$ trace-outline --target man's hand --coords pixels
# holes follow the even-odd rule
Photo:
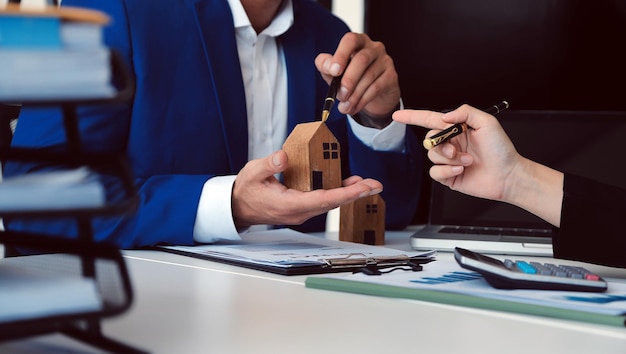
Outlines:
[[[253,160],[247,163],[237,176],[234,184],[232,196],[232,208],[236,226],[240,228],[258,224],[283,225],[298,225],[312,217],[353,201],[365,196],[377,194],[382,191],[382,183],[372,179],[364,179],[358,176],[352,176],[343,181],[343,187],[327,190],[323,189],[305,192],[287,188],[276,179],[275,175],[285,170],[287,166],[287,156],[284,151],[280,150],[265,158]]]
[[[374,127],[384,126],[391,121],[391,115],[398,105],[401,96],[397,73],[392,58],[387,54],[385,46],[380,42],[371,40],[366,34],[354,33],[346,33],[342,39],[334,54],[323,53],[318,55],[315,60],[315,64],[325,80],[330,83],[333,77],[343,74],[337,97],[341,102],[336,106],[340,112],[354,116],[358,113],[362,114],[362,119]]]

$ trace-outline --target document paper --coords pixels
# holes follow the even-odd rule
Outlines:
[[[434,252],[408,252],[377,246],[331,240],[298,232],[290,229],[276,229],[242,234],[242,241],[235,243],[231,242],[196,246],[163,246],[163,248],[186,253],[191,253],[225,260],[238,261],[253,264],[284,268],[299,267],[328,264],[330,260],[391,259],[395,258],[430,257],[434,256]]]

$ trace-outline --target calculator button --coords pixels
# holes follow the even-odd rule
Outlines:
[[[538,262],[530,262],[530,263],[536,270],[537,274],[544,275],[551,275],[552,273],[551,269],[550,269],[546,267],[542,264]]]
[[[518,269],[524,273],[531,274],[536,274],[536,269],[531,265],[523,261],[517,261],[516,264]]]
[[[567,277],[568,273],[562,268],[559,266],[552,264],[545,264],[546,267],[552,271],[552,275],[554,276],[561,277]]]
[[[505,259],[504,262],[503,262],[506,268],[510,269],[514,268],[515,264],[511,259]]]
[[[537,273],[541,275],[552,275],[553,273],[550,269],[543,267],[537,269]]]

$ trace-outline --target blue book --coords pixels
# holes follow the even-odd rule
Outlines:
[[[19,48],[48,48],[52,49],[61,48],[62,44],[61,35],[61,20],[57,17],[0,15],[0,49]]]

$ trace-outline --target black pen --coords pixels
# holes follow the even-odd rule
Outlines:
[[[341,83],[342,75],[334,77],[331,82],[329,88],[326,98],[324,102],[322,113],[322,122],[326,121],[328,117],[336,99],[337,92]]]
[[[465,123],[458,123],[434,135],[429,138],[424,139],[423,144],[425,149],[429,150],[438,145],[439,145],[464,132],[471,128]],[[503,101],[484,110],[487,113],[494,115],[510,107],[508,101]]]

